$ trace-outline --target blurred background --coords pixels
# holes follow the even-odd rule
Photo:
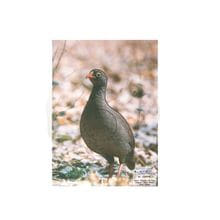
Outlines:
[[[88,149],[80,136],[79,127],[79,123],[81,114],[88,99],[92,88],[91,82],[85,78],[86,74],[93,68],[98,68],[103,70],[108,74],[107,100],[110,105],[125,117],[132,128],[134,133],[136,144],[135,152],[137,161],[136,168],[147,168],[150,172],[150,178],[154,181],[149,181],[144,185],[157,185],[157,175],[158,171],[157,160],[158,151],[157,136],[157,116],[158,112],[157,99],[157,53],[158,45],[157,41],[152,40],[140,41],[120,41],[53,41],[53,55],[52,59],[53,77],[52,112],[53,144],[53,156],[52,160],[53,168],[53,185],[79,185],[83,184],[94,185],[105,185],[109,184],[105,180],[107,176],[107,163],[104,158]],[[121,179],[112,179],[111,185],[138,185],[133,181],[134,173],[125,167]],[[116,162],[115,169],[119,166]]]

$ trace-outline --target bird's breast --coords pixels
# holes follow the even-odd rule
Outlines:
[[[89,108],[89,110],[85,110],[82,116],[81,121],[80,127],[81,129],[81,133],[83,138],[88,145],[96,145],[97,147],[109,143],[113,139],[115,134],[117,130],[117,121],[115,117],[111,112],[110,110],[102,108]]]

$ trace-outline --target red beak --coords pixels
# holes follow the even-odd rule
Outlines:
[[[87,78],[91,79],[95,77],[91,74],[93,73],[88,73],[90,74],[87,74],[86,78]]]

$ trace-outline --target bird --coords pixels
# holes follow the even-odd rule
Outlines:
[[[134,152],[135,145],[135,141],[133,133],[131,128],[125,118],[117,111],[111,107],[108,103],[106,99],[106,94],[108,78],[106,73],[102,70],[98,69],[92,69],[85,77],[92,82],[93,86],[90,96],[87,102],[81,115],[80,124],[80,130],[81,136],[86,144],[88,148],[104,157],[108,161],[109,165],[109,178],[113,177],[114,167],[114,158],[118,156],[120,165],[116,176],[120,178],[124,163],[131,170],[135,169],[135,150]]]

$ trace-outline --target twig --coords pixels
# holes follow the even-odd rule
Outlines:
[[[54,52],[52,59],[52,61],[53,63],[56,56],[58,49],[57,47],[55,52],[55,54]]]
[[[58,61],[56,65],[53,69],[53,72],[54,74],[57,69],[60,63],[62,57],[64,53],[66,45],[66,41],[65,39],[64,43],[61,54],[60,55],[58,59]]]

